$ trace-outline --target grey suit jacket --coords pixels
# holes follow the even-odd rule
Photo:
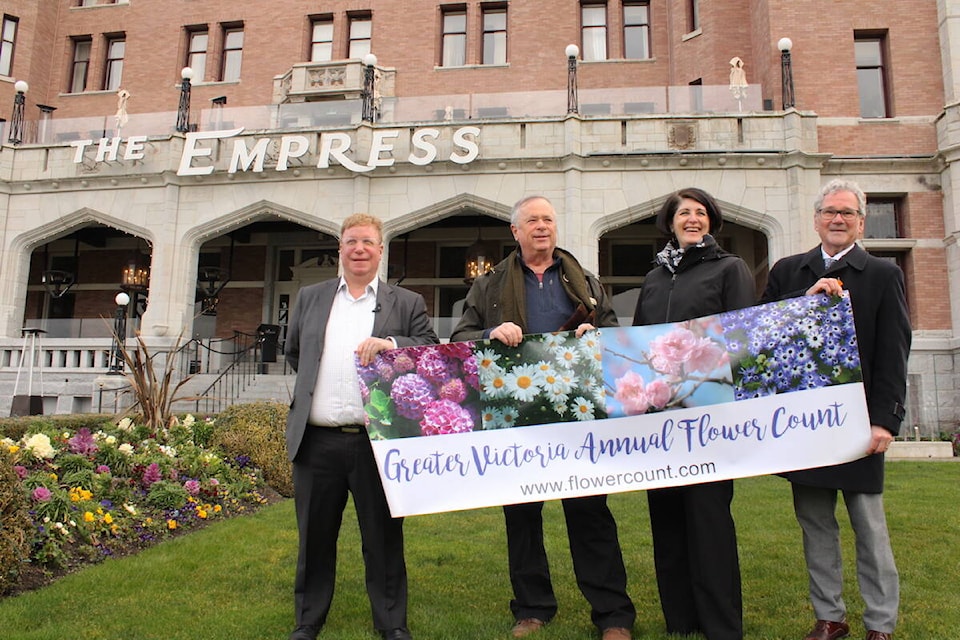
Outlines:
[[[296,457],[308,420],[316,384],[320,362],[323,352],[326,327],[339,279],[335,278],[324,282],[302,288],[298,294],[290,319],[285,347],[285,359],[297,373],[293,398],[287,420],[286,439],[290,461]],[[434,344],[439,342],[427,312],[424,299],[421,295],[405,289],[389,285],[382,281],[378,284],[377,309],[372,336],[384,338],[393,337],[399,347]]]

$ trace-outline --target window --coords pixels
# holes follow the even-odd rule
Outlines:
[[[92,43],[90,38],[77,38],[73,40],[73,52],[70,87],[68,92],[75,93],[79,93],[86,90]]]
[[[650,41],[649,2],[624,2],[623,9],[624,39],[624,59],[650,59]]]
[[[864,118],[882,118],[889,117],[886,82],[886,74],[884,60],[885,39],[884,35],[871,34],[855,34],[855,55],[860,105],[860,115]]]
[[[241,72],[242,55],[244,31],[242,26],[238,27],[229,27],[225,26],[223,29],[223,49],[221,71],[221,81],[228,82],[232,82],[239,81]]]
[[[897,238],[901,237],[901,216],[902,198],[879,198],[869,197],[867,204],[867,214],[865,220],[864,239]]]
[[[123,65],[125,50],[125,40],[123,36],[109,36],[106,41],[106,60],[104,78],[103,89],[113,91],[117,90],[121,87]]]
[[[311,22],[311,49],[309,61],[313,62],[321,62],[333,60],[333,21],[331,17],[325,17],[323,18],[314,18]]]
[[[442,45],[441,66],[448,67],[466,65],[466,9],[460,9],[444,11],[442,18]]]
[[[348,53],[348,58],[357,59],[363,58],[367,54],[371,52],[372,18],[368,15],[350,16],[349,48]]]
[[[482,7],[483,18],[482,63],[486,65],[501,65],[507,63],[507,10],[505,6],[498,6]]]
[[[606,4],[583,4],[581,8],[582,38],[582,60],[588,61],[607,60],[607,31]]]
[[[188,31],[188,50],[185,65],[191,68],[194,72],[194,76],[198,82],[202,82],[205,77],[206,66],[209,38],[209,31],[205,28],[195,28]]]
[[[18,18],[7,15],[3,15],[2,30],[0,30],[0,75],[11,76],[15,42],[18,23]]]
[[[700,28],[699,13],[699,0],[688,0],[686,12],[687,12],[687,22],[688,32],[692,32],[697,30]]]

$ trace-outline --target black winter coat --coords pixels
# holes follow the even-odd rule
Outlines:
[[[788,257],[777,262],[772,269],[761,302],[769,302],[802,295],[823,275],[841,278],[844,288],[850,292],[865,392],[871,424],[883,427],[895,435],[899,433],[905,397],[907,363],[912,335],[905,299],[903,273],[894,263],[872,256],[857,245],[828,271],[824,268],[820,246],[808,252]],[[874,454],[849,463],[783,474],[791,481],[806,485],[869,493],[880,493],[883,489],[884,454]]]
[[[703,247],[691,247],[685,253],[674,274],[662,265],[652,269],[645,278],[634,316],[633,326],[657,324],[668,322],[677,322],[739,309],[754,305],[756,298],[756,287],[750,269],[741,258],[720,248],[712,237],[708,237]]]

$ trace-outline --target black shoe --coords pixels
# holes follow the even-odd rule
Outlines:
[[[398,628],[380,632],[384,640],[412,640],[412,637],[409,631],[405,628]]]
[[[320,629],[317,627],[306,625],[302,625],[295,628],[295,630],[289,635],[289,640],[316,640]]]

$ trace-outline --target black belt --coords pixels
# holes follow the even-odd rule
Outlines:
[[[337,431],[344,434],[355,434],[366,433],[365,427],[358,425],[331,426],[310,424],[309,426],[319,429],[325,429],[333,431]]]

